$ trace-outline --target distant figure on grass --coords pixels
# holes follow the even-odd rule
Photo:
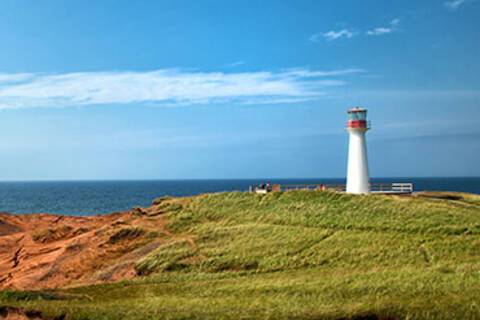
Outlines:
[[[261,182],[263,183],[256,185],[258,186],[250,186],[249,188],[249,192],[263,193],[267,193],[272,191],[273,189],[272,185],[270,182],[264,183],[266,182]]]

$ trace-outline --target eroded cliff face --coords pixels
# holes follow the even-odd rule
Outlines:
[[[136,277],[135,262],[175,236],[166,229],[162,206],[157,203],[153,207],[108,215],[87,217],[78,217],[43,214],[19,215],[0,213],[0,289],[36,289],[55,288],[115,281]],[[166,201],[179,201],[174,199]]]

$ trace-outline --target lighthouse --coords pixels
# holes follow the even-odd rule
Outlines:
[[[366,121],[367,109],[356,107],[348,110],[348,115],[347,130],[349,134],[348,168],[347,179],[346,192],[356,194],[366,194],[370,192],[370,187],[367,152],[365,134],[370,128],[370,124]]]

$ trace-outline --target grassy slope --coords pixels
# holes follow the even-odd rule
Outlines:
[[[243,193],[229,193],[206,195],[182,200],[184,209],[167,213],[170,230],[177,234],[190,236],[196,243],[185,242],[185,237],[164,246],[137,263],[137,270],[146,276],[133,281],[56,291],[53,295],[37,299],[34,294],[30,295],[9,292],[0,294],[0,305],[22,306],[42,311],[48,315],[67,314],[69,319],[234,318],[289,318],[336,319],[370,315],[395,318],[422,319],[480,319],[480,198],[468,195],[463,200],[442,200],[419,197],[355,196],[326,192],[311,192],[293,191],[262,196]]]

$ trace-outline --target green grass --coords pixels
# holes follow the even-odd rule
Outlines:
[[[292,191],[265,195],[238,193],[211,194],[182,200],[182,206],[163,214],[168,220],[168,227],[177,237],[138,261],[136,268],[139,278],[119,283],[52,291],[45,297],[58,296],[62,299],[45,299],[38,292],[35,299],[17,299],[13,293],[0,295],[0,305],[18,306],[41,311],[48,317],[66,315],[68,319],[377,319],[480,319],[480,196],[463,195],[459,198],[397,197],[376,195],[358,196],[327,192]]]

